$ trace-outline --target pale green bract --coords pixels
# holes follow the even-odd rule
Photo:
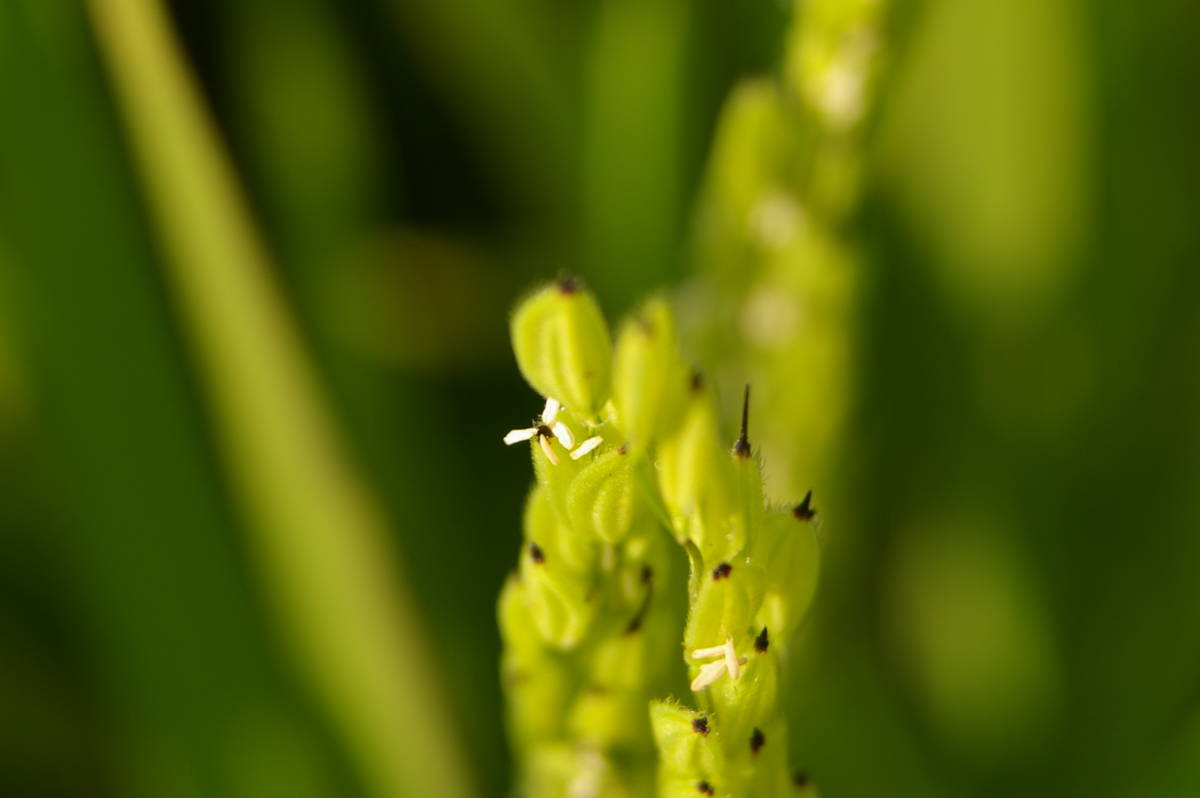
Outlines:
[[[529,796],[774,796],[796,792],[786,756],[786,723],[781,711],[780,663],[790,635],[804,616],[816,586],[818,556],[807,499],[802,512],[765,509],[759,461],[751,453],[746,427],[732,449],[720,440],[714,399],[703,381],[691,374],[679,352],[672,312],[662,299],[651,300],[621,325],[615,353],[594,299],[575,281],[550,285],[532,294],[512,316],[513,347],[522,372],[547,403],[537,424],[507,434],[506,443],[529,442],[537,482],[526,504],[519,568],[503,587],[498,614],[505,648],[502,666],[510,735],[518,759],[520,793]]]

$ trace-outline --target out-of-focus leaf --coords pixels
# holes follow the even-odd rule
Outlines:
[[[349,741],[368,784],[381,797],[429,790],[447,796],[470,795],[470,774],[444,709],[430,651],[413,608],[384,556],[384,522],[375,501],[339,442],[291,322],[271,279],[265,254],[183,63],[179,60],[162,8],[154,3],[99,0],[89,5],[139,162],[150,203],[166,249],[165,270],[184,321],[184,332],[200,362],[221,448],[274,604],[299,667]]]

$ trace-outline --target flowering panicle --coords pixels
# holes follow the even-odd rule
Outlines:
[[[533,294],[518,308],[511,321],[513,346],[522,375],[546,399],[541,415],[531,426],[513,430],[503,437],[506,444],[529,443],[537,481],[527,501],[518,571],[508,579],[500,599],[499,618],[505,648],[502,669],[509,707],[510,735],[519,759],[521,793],[533,796],[630,796],[651,794],[655,780],[655,754],[646,711],[650,697],[668,692],[682,614],[682,597],[674,587],[684,579],[672,546],[637,483],[649,480],[644,452],[635,441],[652,434],[658,423],[629,408],[623,375],[630,371],[626,349],[619,341],[615,365],[608,330],[593,298],[574,281],[560,281]],[[610,371],[615,367],[621,386],[614,396]]]
[[[772,796],[789,781],[785,752],[786,725],[779,709],[781,651],[807,608],[816,583],[817,553],[810,514],[765,509],[759,464],[749,441],[746,414],[733,449],[722,443],[711,390],[685,366],[676,340],[674,319],[665,303],[654,299],[619,327],[614,353],[597,304],[577,282],[565,281],[541,289],[520,305],[512,319],[513,346],[521,372],[546,400],[537,422],[506,434],[505,444],[529,443],[537,482],[527,501],[519,568],[503,587],[499,613],[505,648],[502,670],[509,703],[510,732],[519,757],[522,793],[533,796],[718,795]],[[689,711],[667,696],[693,695],[702,709]],[[685,551],[691,575],[683,580],[680,550]],[[686,680],[677,653],[682,636]]]

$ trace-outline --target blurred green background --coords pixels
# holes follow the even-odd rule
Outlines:
[[[502,728],[493,601],[514,556],[529,467],[499,440],[538,411],[507,350],[507,312],[524,290],[564,269],[582,275],[614,318],[655,288],[686,289],[702,275],[695,210],[722,104],[740,78],[777,73],[793,8],[780,0],[354,0],[0,0],[0,794],[23,796],[505,795],[511,774]],[[889,57],[863,146],[864,202],[838,233],[864,253],[848,419],[821,527],[829,556],[818,604],[793,668],[795,745],[826,796],[1193,795],[1200,793],[1200,421],[1200,15],[1189,0],[896,1],[885,25]]]

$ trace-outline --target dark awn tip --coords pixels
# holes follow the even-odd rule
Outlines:
[[[729,577],[733,567],[727,562],[722,562],[713,570],[712,575],[714,581]]]
[[[806,494],[803,499],[793,510],[793,516],[802,521],[810,521],[816,514],[816,509],[811,505],[812,495],[811,488]]]
[[[536,542],[530,541],[529,548],[530,556],[534,563],[541,564],[545,562],[545,556],[544,552]]]
[[[582,286],[580,280],[573,276],[562,276],[557,280],[556,285],[558,290],[561,294],[568,295],[574,294],[581,290]]]
[[[765,737],[762,731],[758,728],[754,728],[750,740],[750,749],[753,754],[757,754],[765,742]]]
[[[755,651],[759,653],[764,653],[768,650],[769,644],[769,638],[767,626],[764,626],[754,642]]]
[[[623,456],[627,454],[628,450],[627,444],[622,444],[618,449],[618,454]]]
[[[644,619],[650,607],[651,601],[653,595],[652,574],[652,570],[647,566],[643,566],[642,575],[642,582],[647,585],[646,594],[637,612],[626,627],[625,632],[627,635],[636,633],[641,629]]]
[[[652,587],[648,587],[646,595],[642,603],[637,612],[626,627],[625,634],[630,635],[637,633],[642,627],[646,615],[649,609],[653,592]]]
[[[699,793],[706,795],[714,795],[715,792],[712,786],[706,781],[699,781],[696,786]]]
[[[692,724],[693,731],[702,735],[707,735],[709,732],[709,725],[706,717],[702,716],[692,720]]]
[[[739,435],[733,447],[733,454],[740,458],[749,458],[751,455],[751,447],[748,440],[748,412],[750,397],[750,387],[748,383],[745,387],[740,430]]]
[[[802,769],[797,769],[793,775],[793,783],[798,787],[803,787],[807,786],[809,782],[809,778],[806,772]]]

